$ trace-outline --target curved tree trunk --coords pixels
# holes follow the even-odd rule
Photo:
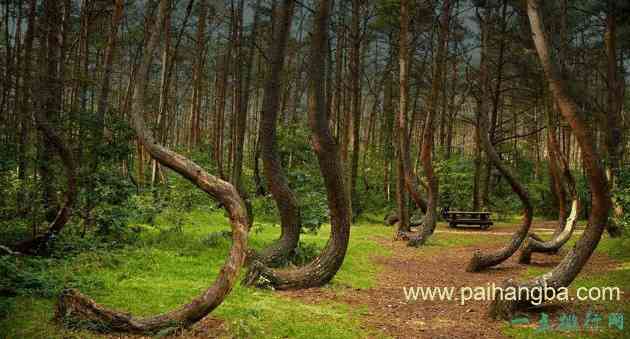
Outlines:
[[[423,214],[426,214],[428,209],[428,204],[426,200],[422,196],[419,188],[421,185],[425,186],[424,182],[421,181],[415,173],[413,173],[410,167],[406,167],[407,170],[405,174],[405,185],[410,196],[417,208],[421,210]],[[407,160],[406,164],[410,164],[409,160]],[[409,153],[406,157],[409,159]]]
[[[146,127],[143,117],[144,112],[145,86],[144,79],[134,84],[134,102],[132,112],[133,126],[140,140],[149,153],[163,165],[172,169],[211,196],[221,202],[228,212],[231,224],[233,244],[229,256],[212,286],[189,303],[169,312],[152,317],[138,318],[127,313],[109,310],[74,289],[63,291],[58,300],[56,315],[58,319],[68,318],[97,323],[102,327],[115,331],[149,334],[168,328],[184,327],[199,321],[219,305],[231,290],[236,281],[238,273],[244,261],[247,242],[247,232],[248,218],[243,201],[234,187],[228,183],[209,174],[194,162],[158,144]],[[138,80],[147,78],[153,54],[160,36],[164,14],[169,5],[170,0],[162,0],[160,4],[160,18],[149,31],[148,41],[138,73]]]
[[[532,237],[526,239],[521,250],[521,253],[519,257],[519,263],[524,264],[531,264],[531,257],[532,253],[546,253],[551,254],[555,253],[571,238],[577,222],[579,211],[579,204],[577,199],[572,201],[571,212],[566,221],[562,223],[564,226],[563,230],[548,241],[541,241]]]
[[[278,153],[276,139],[276,129],[281,87],[281,77],[295,4],[295,0],[285,0],[281,6],[276,6],[275,18],[276,22],[273,42],[270,46],[268,53],[271,57],[271,69],[264,87],[264,95],[260,126],[260,143],[264,172],[269,190],[273,197],[280,213],[281,221],[281,234],[279,239],[273,244],[254,256],[254,259],[259,261],[263,264],[276,264],[282,261],[292,254],[298,244],[301,226],[300,210],[296,196],[290,188],[282,166],[281,159]]]
[[[559,225],[554,232],[551,240],[545,241],[531,233],[523,245],[519,259],[519,263],[526,264],[530,264],[532,253],[542,253],[555,254],[569,240],[575,228],[579,211],[579,204],[575,181],[571,173],[567,162],[561,152],[556,139],[553,120],[549,114],[548,119],[548,139],[549,165],[553,183],[553,187],[557,194],[559,209]],[[571,212],[567,217],[566,213],[566,203],[567,193],[571,194]]]
[[[435,229],[438,217],[437,208],[439,193],[439,189],[438,178],[434,171],[433,164],[434,132],[434,128],[438,110],[438,101],[442,88],[442,80],[445,69],[451,7],[451,0],[444,0],[442,7],[442,12],[440,20],[440,34],[436,56],[436,60],[432,78],[432,86],[427,109],[427,113],[420,156],[421,161],[424,172],[427,179],[428,188],[427,209],[419,235],[412,237],[407,245],[416,247],[424,244]]]
[[[344,181],[343,168],[339,148],[330,131],[327,117],[326,94],[324,85],[325,63],[327,52],[329,13],[330,2],[326,0],[317,1],[311,41],[311,50],[308,110],[309,110],[309,124],[312,131],[312,145],[317,156],[321,172],[324,178],[331,221],[331,233],[330,238],[323,252],[310,263],[300,268],[276,270],[253,264],[246,284],[253,285],[269,285],[277,289],[297,289],[321,286],[329,282],[335,275],[341,266],[345,257],[350,233],[350,203],[347,196]]]
[[[58,66],[57,49],[49,45],[47,60],[48,71],[41,83],[47,85],[41,87],[44,95],[43,104],[36,108],[35,117],[38,129],[40,129],[49,145],[56,149],[61,159],[66,172],[67,186],[64,203],[50,224],[46,232],[16,244],[13,249],[18,252],[30,254],[37,254],[48,242],[52,238],[61,231],[67,223],[71,215],[71,210],[77,194],[76,179],[76,168],[72,153],[48,121],[48,115],[57,111],[59,107],[54,103],[58,94],[57,87],[53,84],[58,81],[56,77],[52,79],[47,77],[54,77]],[[35,35],[36,1],[30,1],[28,29],[26,39],[29,47],[27,51],[30,54]],[[35,87],[30,76],[31,61],[28,57],[25,61],[25,77],[24,82],[31,90]],[[51,4],[46,4],[45,13],[47,19],[56,14]],[[56,31],[50,30],[47,38],[56,41]]]
[[[483,148],[491,162],[501,173],[509,183],[512,189],[519,197],[523,205],[524,213],[522,223],[518,230],[514,233],[509,243],[505,246],[496,252],[488,254],[484,254],[477,250],[474,253],[466,269],[469,272],[477,272],[482,270],[499,264],[506,260],[517,251],[528,234],[531,224],[533,216],[533,209],[527,192],[523,186],[519,183],[509,169],[501,160],[490,140],[487,127],[488,121],[486,113],[484,109],[480,109],[481,116],[479,120],[480,124],[480,137]]]
[[[482,98],[478,108],[479,136],[482,148],[491,162],[501,173],[509,183],[514,193],[518,195],[523,205],[524,212],[522,224],[512,237],[508,244],[496,252],[488,254],[484,254],[479,250],[475,251],[466,269],[469,272],[477,272],[490,267],[500,264],[514,254],[519,248],[529,232],[533,216],[533,209],[527,192],[524,187],[520,184],[507,166],[503,164],[490,139],[488,125],[487,99]],[[482,51],[480,67],[485,68],[479,71],[485,77],[481,80],[482,86],[482,96],[486,93],[485,79],[487,63],[486,46],[487,48],[487,32],[485,26],[482,33]]]
[[[600,157],[594,148],[593,136],[589,127],[577,113],[577,107],[574,100],[569,96],[566,86],[550,56],[549,47],[539,12],[539,2],[535,0],[527,0],[527,13],[529,17],[534,43],[551,91],[563,116],[569,124],[577,140],[583,156],[583,162],[586,170],[592,196],[589,222],[582,236],[576,244],[553,270],[543,275],[520,284],[508,279],[505,285],[509,286],[533,288],[538,287],[556,288],[568,287],[587,262],[595,249],[607,224],[608,216],[611,204],[608,184]],[[496,297],[490,307],[490,316],[494,318],[509,319],[518,310],[531,305],[531,300],[503,300]]]
[[[67,182],[67,189],[65,195],[65,201],[54,219],[50,224],[46,232],[24,241],[17,243],[13,248],[15,251],[26,254],[35,254],[41,251],[55,235],[61,232],[71,216],[72,212],[72,208],[77,194],[76,177],[76,169],[74,160],[72,154],[61,138],[56,133],[49,123],[44,112],[38,111],[35,115],[38,128],[43,132],[45,138],[57,151],[62,161],[66,172]]]

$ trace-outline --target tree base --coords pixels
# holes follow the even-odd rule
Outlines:
[[[62,322],[69,327],[87,328],[101,332],[123,332],[143,334],[148,334],[155,333],[146,330],[139,324],[135,322],[130,314],[108,310],[95,302],[75,289],[65,289],[60,295],[56,306],[55,319]]]
[[[482,264],[483,257],[481,251],[478,249],[476,249],[473,254],[473,255],[466,268],[466,272],[478,272],[485,268]]]

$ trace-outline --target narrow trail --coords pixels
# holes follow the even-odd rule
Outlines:
[[[435,233],[442,234],[460,234],[462,235],[471,234],[496,235],[501,236],[509,236],[513,234],[513,231],[498,231],[480,230],[477,228],[462,228],[458,229],[439,229],[435,231]],[[533,228],[531,231],[538,234],[549,235],[553,234],[554,230],[546,228]],[[579,235],[584,231],[582,230],[575,230],[573,234]]]
[[[340,292],[325,288],[319,288],[281,293],[308,303],[318,303],[326,299],[351,305],[367,305],[368,311],[362,315],[362,325],[388,336],[399,338],[502,338],[501,329],[507,323],[489,319],[486,314],[490,301],[467,301],[463,306],[459,300],[407,301],[402,287],[454,287],[454,297],[459,297],[460,288],[481,286],[485,287],[494,282],[498,287],[504,280],[521,276],[527,269],[527,265],[519,265],[515,256],[497,267],[480,273],[467,273],[465,268],[475,248],[480,247],[486,251],[498,248],[500,244],[491,244],[476,246],[410,248],[403,242],[396,242],[389,239],[381,238],[376,240],[383,246],[392,250],[393,255],[388,257],[378,257],[372,258],[382,269],[377,278],[377,286],[369,289],[346,289]],[[604,255],[594,254],[582,275],[611,270],[618,264]],[[564,252],[558,255],[535,255],[533,267],[543,267],[552,268],[560,261]],[[509,235],[511,232],[482,232],[486,235]],[[438,233],[461,233],[457,231],[438,231]]]

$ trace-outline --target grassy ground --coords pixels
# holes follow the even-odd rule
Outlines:
[[[173,228],[165,218],[158,218],[155,226],[141,225],[140,240],[134,245],[107,252],[98,250],[85,252],[67,259],[55,259],[42,266],[42,271],[60,278],[66,286],[76,286],[102,304],[138,315],[150,315],[166,311],[186,302],[209,286],[215,277],[229,249],[230,240],[218,233],[230,229],[225,218],[220,212],[195,211],[186,214],[181,227]],[[360,321],[368,305],[348,305],[327,300],[316,303],[302,303],[298,299],[281,296],[271,291],[244,288],[238,285],[212,316],[223,321],[227,336],[240,337],[354,338],[359,337],[385,337],[384,333],[363,326]],[[391,236],[392,228],[383,227],[379,216],[368,216],[353,226],[349,250],[343,266],[328,288],[340,294],[349,289],[366,289],[374,286],[380,267],[371,260],[374,256],[387,256],[391,254],[375,241],[380,237],[387,238]],[[0,338],[100,338],[93,332],[68,330],[52,322],[54,297],[18,297],[13,312],[4,320],[0,320]],[[598,250],[609,254],[622,262],[618,270],[596,277],[577,279],[576,286],[630,286],[630,258],[626,250],[630,244],[614,240],[605,239]],[[449,247],[471,245],[488,241],[488,237],[481,235],[442,234],[430,241],[427,251],[442,251]],[[250,245],[258,249],[277,238],[279,231],[277,224],[257,223],[250,236]],[[320,248],[324,246],[329,234],[326,226],[317,234],[304,234],[303,243]],[[504,334],[517,338],[540,338],[540,334],[529,328],[513,328],[506,326]],[[531,269],[526,273],[530,275],[542,273],[543,269]],[[563,333],[551,332],[543,335],[551,338]],[[614,304],[602,304],[603,308],[616,309]]]
[[[138,315],[151,315],[169,310],[197,295],[211,284],[228,252],[230,244],[229,238],[209,234],[229,230],[229,225],[221,213],[194,212],[187,214],[180,230],[171,229],[159,218],[155,227],[143,226],[140,242],[133,246],[107,253],[98,252],[85,252],[70,260],[58,260],[45,269],[55,270],[49,274],[63,276],[67,285],[76,286],[102,304]],[[245,288],[238,285],[213,315],[226,321],[230,333],[237,336],[351,338],[368,335],[368,331],[359,327],[360,309],[352,309],[345,305],[329,302],[310,306],[285,297],[280,297],[270,291]],[[82,331],[74,332],[63,329],[52,322],[54,300],[50,298],[22,297],[18,299],[14,310],[8,318],[0,322],[0,337],[13,338],[80,338],[95,337],[92,333]],[[341,290],[345,288],[368,288],[373,286],[379,268],[369,260],[371,256],[385,256],[389,253],[374,242],[373,236],[389,236],[390,228],[363,225],[353,228],[352,240],[344,265],[329,288]],[[257,224],[250,236],[250,245],[259,248],[277,238],[279,229],[270,224]],[[324,226],[318,234],[304,234],[303,241],[321,248],[325,245],[329,232]]]

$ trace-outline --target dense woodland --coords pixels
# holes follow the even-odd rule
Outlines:
[[[482,273],[516,255],[520,263],[530,263],[532,253],[562,253],[544,275],[510,284],[569,286],[588,262],[602,236],[625,239],[630,235],[630,101],[626,95],[630,54],[630,2],[619,0],[540,1],[536,0],[434,0],[314,1],[271,0],[3,0],[0,9],[0,273],[0,318],[10,318],[17,297],[45,291],[56,298],[56,315],[64,324],[93,323],[101,330],[151,334],[175,327],[189,327],[204,318],[226,299],[235,285],[296,291],[328,284],[340,270],[361,220],[377,218],[393,240],[422,252],[442,226],[443,210],[488,211],[499,222],[511,223],[510,234],[498,249],[481,248],[466,258],[465,271]],[[158,316],[138,317],[100,305],[79,290],[90,290],[88,283],[51,278],[45,273],[80,255],[139,247],[149,228],[183,234],[185,214],[199,210],[224,216],[231,226],[206,236],[205,243],[231,239],[205,292]],[[488,305],[490,317],[506,320],[532,303],[497,300]],[[261,246],[248,246],[248,239],[264,229],[273,231],[276,239]],[[532,230],[539,220],[555,220],[556,228],[548,240]],[[300,239],[330,228],[328,241],[315,248]]]

